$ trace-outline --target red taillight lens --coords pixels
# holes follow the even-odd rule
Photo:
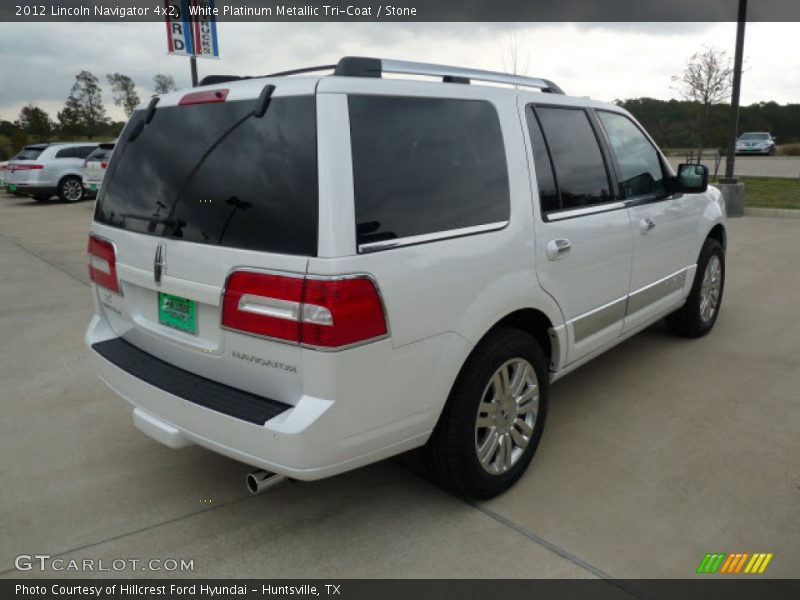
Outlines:
[[[114,246],[109,242],[90,234],[88,243],[89,265],[89,274],[92,281],[101,286],[116,293],[120,293],[120,288],[116,270],[116,259]]]
[[[14,166],[14,170],[39,170],[44,169],[44,165],[38,164],[19,164]]]
[[[299,338],[299,316],[303,282],[303,278],[239,271],[234,273],[229,277],[223,300],[222,325],[226,327],[279,339],[297,342]]]
[[[102,169],[106,169],[108,165],[108,162],[104,161],[103,160],[100,164],[100,165]]]
[[[307,345],[331,348],[345,346],[385,335],[387,331],[381,299],[372,280],[366,277],[357,277],[344,279],[307,279],[303,301],[302,342]]]
[[[324,279],[293,277],[244,271],[236,271],[229,277],[223,300],[222,325],[227,328],[316,347],[337,348],[371,340],[386,335],[387,327],[381,300],[373,280],[365,276],[337,279]]]

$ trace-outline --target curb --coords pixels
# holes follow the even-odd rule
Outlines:
[[[800,218],[800,210],[794,209],[764,208],[752,207],[744,207],[744,215],[750,217],[766,217],[790,219],[795,218]]]

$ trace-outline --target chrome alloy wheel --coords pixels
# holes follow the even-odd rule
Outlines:
[[[475,446],[479,461],[484,470],[493,475],[498,475],[506,472],[521,458],[532,437],[539,407],[539,387],[535,370],[529,362],[521,358],[514,358],[504,363],[494,374],[485,389],[479,404],[475,427]]]
[[[65,181],[62,188],[65,199],[70,202],[75,202],[81,199],[83,192],[81,183],[74,179],[70,179]]]
[[[718,256],[712,255],[709,260],[706,267],[700,291],[700,315],[703,322],[708,323],[714,316],[718,306],[719,302],[722,280],[722,271],[721,262]]]

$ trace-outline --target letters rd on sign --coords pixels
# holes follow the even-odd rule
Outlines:
[[[192,56],[207,58],[218,58],[219,54],[216,19],[214,15],[215,0],[163,0],[166,17],[168,52],[172,54]]]

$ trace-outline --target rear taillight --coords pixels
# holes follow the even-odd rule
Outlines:
[[[108,162],[104,161],[103,160],[100,164],[100,165],[102,169],[106,169],[108,165]]]
[[[387,326],[381,299],[373,280],[366,276],[351,276],[340,278],[295,277],[247,271],[236,271],[229,277],[223,298],[222,325],[227,328],[318,348],[340,348],[384,337],[387,333]]]
[[[44,165],[38,164],[19,164],[14,166],[14,170],[39,170],[44,169]]]
[[[112,243],[90,234],[88,244],[89,266],[89,271],[90,279],[97,284],[107,289],[116,293],[120,293],[120,288],[116,270],[116,260],[115,249]]]
[[[340,347],[383,336],[387,331],[382,302],[373,281],[366,276],[341,279],[307,279],[304,292],[304,300],[301,340],[304,345],[325,347]]]
[[[226,101],[230,89],[218,89],[216,90],[207,90],[188,93],[182,97],[178,103],[179,106],[214,103],[221,103]]]

